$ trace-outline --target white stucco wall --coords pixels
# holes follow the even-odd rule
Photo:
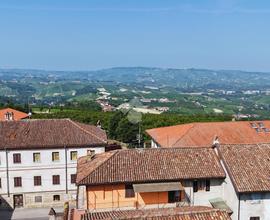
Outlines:
[[[241,194],[240,199],[240,220],[243,220],[250,219],[250,217],[260,217],[260,220],[266,220],[270,219],[270,193],[253,193],[249,194]]]
[[[156,142],[154,142],[156,141],[152,139],[151,142],[151,148],[160,148],[160,145]]]
[[[24,194],[29,193],[52,192],[65,192],[66,188],[65,154],[65,148],[55,148],[53,149],[42,149],[20,150],[12,150],[8,151],[9,175],[9,186],[10,194]],[[78,158],[87,155],[87,150],[95,150],[95,153],[101,153],[105,151],[105,147],[96,147],[92,148],[90,147],[88,148],[67,148],[67,166],[68,190],[74,192],[76,191],[76,185],[71,183],[71,174],[76,174],[77,161],[72,161],[70,157],[70,151],[78,151]],[[0,195],[7,197],[7,184],[6,161],[6,153],[3,149],[0,152],[0,175],[2,187],[0,189]],[[17,164],[13,164],[13,153],[21,153],[21,163]],[[22,177],[22,187],[14,187],[14,177]],[[52,175],[60,175],[60,185],[53,185],[52,180]],[[42,184],[41,186],[34,186],[34,176],[41,176]],[[59,161],[52,161],[52,152],[59,152],[60,157]],[[40,153],[41,162],[33,162],[33,153]]]
[[[225,180],[221,179],[211,179],[210,182],[210,191],[206,191],[204,190],[196,192],[193,192],[193,181],[185,181],[184,183],[185,187],[185,191],[188,196],[190,199],[191,205],[211,206],[209,200],[217,198],[223,198],[224,190],[223,181]]]

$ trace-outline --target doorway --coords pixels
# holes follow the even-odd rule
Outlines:
[[[18,208],[23,207],[23,195],[21,194],[17,194],[19,195],[15,195],[13,196],[14,204],[14,208]]]

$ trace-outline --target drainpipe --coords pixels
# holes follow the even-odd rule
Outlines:
[[[66,184],[66,194],[68,194],[68,179],[67,164],[67,149],[65,145],[64,149],[65,147],[65,170]]]
[[[5,148],[6,156],[6,169],[7,183],[7,191],[8,197],[10,197],[10,193],[9,178],[9,169],[8,156],[8,152],[7,148]]]
[[[241,196],[241,194],[239,192],[238,196],[239,194],[238,202],[239,200],[238,209],[238,220],[240,220],[240,206],[241,202],[240,204]]]

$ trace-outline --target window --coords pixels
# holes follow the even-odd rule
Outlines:
[[[76,174],[71,174],[71,184],[75,184],[76,182]]]
[[[209,191],[210,191],[210,180],[208,179],[204,180],[197,180],[193,181],[193,192],[204,191],[202,190]]]
[[[184,201],[185,197],[185,191],[183,190],[181,191],[169,191],[168,194],[168,202],[171,203],[179,202]]]
[[[53,201],[60,201],[60,195],[53,195]]]
[[[60,157],[59,159],[59,152],[52,152],[52,161],[59,161]]]
[[[70,160],[75,161],[73,160],[77,160],[77,151],[71,151],[70,154]]]
[[[41,203],[42,201],[42,196],[35,196],[35,203]]]
[[[13,163],[21,163],[21,154],[20,153],[17,153],[13,154]]]
[[[40,153],[33,153],[33,161],[34,163],[39,162],[40,162]]]
[[[260,217],[250,217],[250,220],[260,220]]]
[[[125,198],[130,198],[135,197],[135,193],[132,185],[125,185]]]
[[[22,185],[22,181],[21,177],[14,177],[14,187],[21,187]]]
[[[34,176],[34,186],[41,186],[41,176]]]
[[[210,180],[208,178],[206,181],[206,191],[210,191]]]
[[[2,182],[0,177],[0,188],[2,188]]]
[[[94,155],[95,155],[95,150],[90,149],[88,150],[87,151],[87,155],[91,155],[89,156]]]
[[[59,185],[60,183],[60,175],[55,175],[51,176],[53,177],[53,185]]]
[[[193,192],[197,192],[198,190],[198,181],[196,180],[194,181],[193,182]]]

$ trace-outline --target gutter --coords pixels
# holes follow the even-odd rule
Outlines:
[[[10,196],[10,192],[9,177],[9,169],[8,156],[8,152],[7,148],[5,148],[6,156],[6,169],[7,183],[7,192],[9,198]]]

